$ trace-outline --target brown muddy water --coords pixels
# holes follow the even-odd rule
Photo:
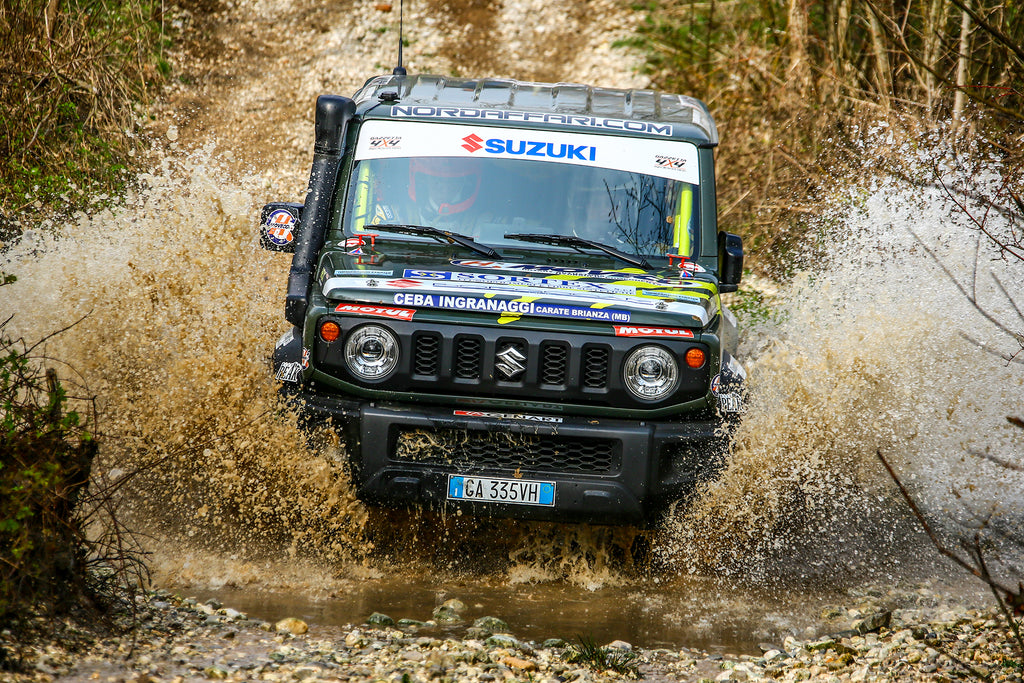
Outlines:
[[[852,621],[843,610],[862,606],[868,614],[873,608],[914,608],[939,605],[933,586],[919,593],[872,589],[858,596],[821,589],[773,591],[739,587],[712,579],[686,578],[665,586],[649,583],[590,590],[560,582],[514,585],[458,580],[439,582],[397,576],[361,582],[340,588],[335,595],[319,598],[293,593],[258,592],[236,589],[205,590],[192,586],[181,587],[179,593],[205,601],[213,598],[252,617],[274,622],[286,617],[297,617],[314,626],[358,626],[376,611],[396,619],[428,620],[434,608],[452,597],[466,603],[465,624],[416,628],[417,635],[463,636],[476,617],[500,616],[519,639],[541,643],[551,637],[577,643],[581,636],[601,644],[621,639],[637,647],[677,649],[684,646],[713,653],[758,654],[762,643],[779,647],[787,636],[810,639],[850,628]],[[943,586],[947,605],[979,606],[989,604],[980,587],[961,581]]]
[[[310,453],[291,416],[276,400],[267,357],[285,327],[282,306],[288,261],[258,248],[257,209],[270,198],[260,177],[233,175],[208,150],[157,161],[133,194],[114,207],[34,226],[0,255],[0,267],[19,279],[0,291],[5,333],[33,342],[71,325],[39,347],[82,408],[95,396],[99,420],[91,426],[100,439],[99,483],[121,482],[122,513],[148,557],[158,584],[268,618],[299,615],[316,623],[359,623],[374,611],[425,621],[442,593],[468,603],[473,617],[492,611],[525,638],[572,637],[579,633],[647,645],[669,644],[752,650],[759,642],[849,627],[820,616],[830,605],[854,606],[871,586],[884,586],[875,602],[896,606],[915,599],[917,583],[948,576],[876,459],[884,451],[949,544],[985,529],[1012,528],[1024,518],[1024,479],[970,454],[980,452],[1018,463],[1024,450],[1024,433],[1005,420],[1023,412],[1024,365],[1006,360],[1020,345],[985,319],[950,279],[959,278],[991,316],[1021,330],[1021,264],[997,259],[955,204],[938,191],[909,185],[866,167],[857,179],[837,179],[838,190],[815,233],[823,236],[785,284],[766,283],[737,297],[752,397],[726,469],[647,535],[646,563],[633,562],[636,531],[371,513],[352,496],[340,447],[330,442]],[[987,160],[976,168],[948,172],[947,184],[1000,185],[1000,168]],[[942,591],[943,599],[973,601],[977,593],[966,587]],[[994,554],[994,571],[1020,572],[1012,557]],[[935,140],[924,171],[949,155]],[[1009,230],[993,215],[990,230]]]

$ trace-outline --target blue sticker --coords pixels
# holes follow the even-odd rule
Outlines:
[[[284,209],[279,209],[274,211],[268,216],[265,224],[266,228],[265,232],[268,238],[274,245],[281,246],[287,245],[293,241],[294,237],[293,230],[295,223],[295,218],[290,212]]]
[[[393,301],[396,305],[471,311],[589,320],[609,322],[630,322],[630,312],[616,309],[596,308],[490,298],[400,292],[393,295]]]

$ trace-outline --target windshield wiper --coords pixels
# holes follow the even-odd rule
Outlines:
[[[504,238],[552,245],[570,247],[582,252],[581,247],[594,249],[619,259],[631,265],[648,270],[653,267],[642,256],[627,254],[607,245],[594,241],[581,238],[575,236],[525,233],[526,234],[505,234]]]
[[[375,224],[366,226],[367,231],[371,229],[417,236],[428,236],[452,244],[458,244],[486,256],[493,258],[500,258],[501,254],[492,248],[478,243],[471,237],[429,226],[406,224]]]

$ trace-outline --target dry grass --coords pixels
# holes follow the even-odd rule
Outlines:
[[[117,188],[123,181],[124,164],[138,116],[133,105],[146,99],[150,91],[170,70],[161,56],[164,37],[162,3],[149,0],[12,0],[0,4],[0,127],[0,241],[16,230],[10,223],[27,210],[51,203],[55,207],[83,202],[90,194]]]
[[[888,121],[912,138],[914,133],[954,119],[969,118],[968,135],[982,125],[996,153],[1012,155],[1024,148],[1024,49],[1024,18],[1020,7],[989,0],[974,4],[974,9],[958,0],[914,1],[898,6],[872,0],[830,0],[813,4],[800,0],[737,0],[729,2],[680,2],[676,0],[652,0],[636,7],[647,12],[647,21],[632,44],[646,50],[648,71],[659,89],[696,95],[708,103],[719,125],[722,139],[719,156],[719,209],[722,228],[742,234],[757,269],[780,278],[800,263],[794,247],[802,241],[821,200],[841,178],[870,122]]]

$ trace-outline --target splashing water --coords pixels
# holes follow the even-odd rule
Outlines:
[[[989,315],[1024,333],[1024,322],[1011,297],[1024,290],[1024,262],[1002,258],[970,219],[987,215],[987,229],[1004,238],[1013,236],[1011,220],[966,197],[965,189],[994,200],[1007,179],[998,161],[976,153],[967,165],[934,138],[927,144],[866,151],[865,159],[892,157],[894,151],[905,166],[899,174],[869,172],[866,181],[844,179],[837,184],[843,190],[817,223],[825,245],[817,267],[799,274],[775,295],[770,321],[748,331],[744,341],[751,372],[749,410],[737,432],[733,452],[723,476],[701,488],[693,505],[671,514],[660,534],[659,555],[681,571],[731,575],[768,582],[864,573],[895,576],[911,571],[922,536],[877,458],[878,451],[899,465],[902,480],[937,524],[957,535],[957,524],[992,513],[1011,525],[1024,519],[1024,478],[968,454],[982,450],[1020,464],[1024,434],[1005,419],[1022,413],[1024,365],[1007,359],[1020,348],[1017,338],[987,321],[952,280],[962,282]]]
[[[331,559],[346,555],[358,536],[363,517],[335,463],[307,456],[293,418],[279,406],[269,375],[268,352],[281,327],[279,310],[285,265],[257,247],[255,225],[257,183],[247,176],[229,183],[209,148],[190,157],[160,160],[156,171],[138,178],[138,188],[116,209],[76,217],[59,227],[44,224],[37,237],[31,232],[8,255],[11,262],[3,267],[19,277],[4,293],[13,313],[12,332],[31,340],[80,321],[46,343],[46,355],[67,364],[67,380],[79,385],[71,394],[98,397],[101,467],[112,481],[127,476],[124,500],[131,525],[157,543],[162,538],[191,539],[195,544],[226,548],[241,556],[302,548]]]
[[[563,580],[591,589],[639,580],[630,556],[638,531],[367,512],[352,496],[342,459],[310,454],[292,416],[278,403],[267,357],[286,324],[280,315],[288,260],[258,249],[255,221],[265,191],[255,177],[232,178],[208,148],[187,157],[163,158],[119,207],[33,230],[5,255],[19,282],[0,291],[16,333],[33,340],[82,319],[46,343],[46,354],[67,364],[61,376],[77,386],[74,395],[99,397],[102,467],[110,478],[127,476],[125,506],[161,574],[187,582],[246,583],[305,589],[320,581],[429,570],[501,576],[508,585]],[[948,482],[972,483],[971,505],[983,509],[999,497],[1004,510],[1019,515],[1021,483],[964,455],[971,448],[1020,459],[1022,436],[1004,417],[1021,413],[1022,367],[998,357],[1015,349],[965,299],[942,269],[967,279],[978,269],[984,307],[1010,321],[1016,312],[986,273],[994,273],[1007,292],[1020,292],[1024,279],[1022,264],[998,260],[942,188],[917,185],[880,172],[869,182],[847,182],[820,223],[824,246],[818,267],[797,275],[774,296],[772,316],[744,332],[745,358],[751,374],[749,407],[725,472],[670,514],[652,540],[662,580],[676,573],[727,576],[771,582],[869,570],[899,576],[909,543],[922,541],[875,454],[879,449],[899,464],[913,490],[936,513],[952,506]],[[1001,168],[989,163],[985,175],[969,173],[979,187],[998,186]],[[288,575],[275,560],[300,558]],[[989,343],[987,350],[960,335]],[[993,229],[1009,229],[993,216]],[[951,180],[968,171],[949,169]]]

